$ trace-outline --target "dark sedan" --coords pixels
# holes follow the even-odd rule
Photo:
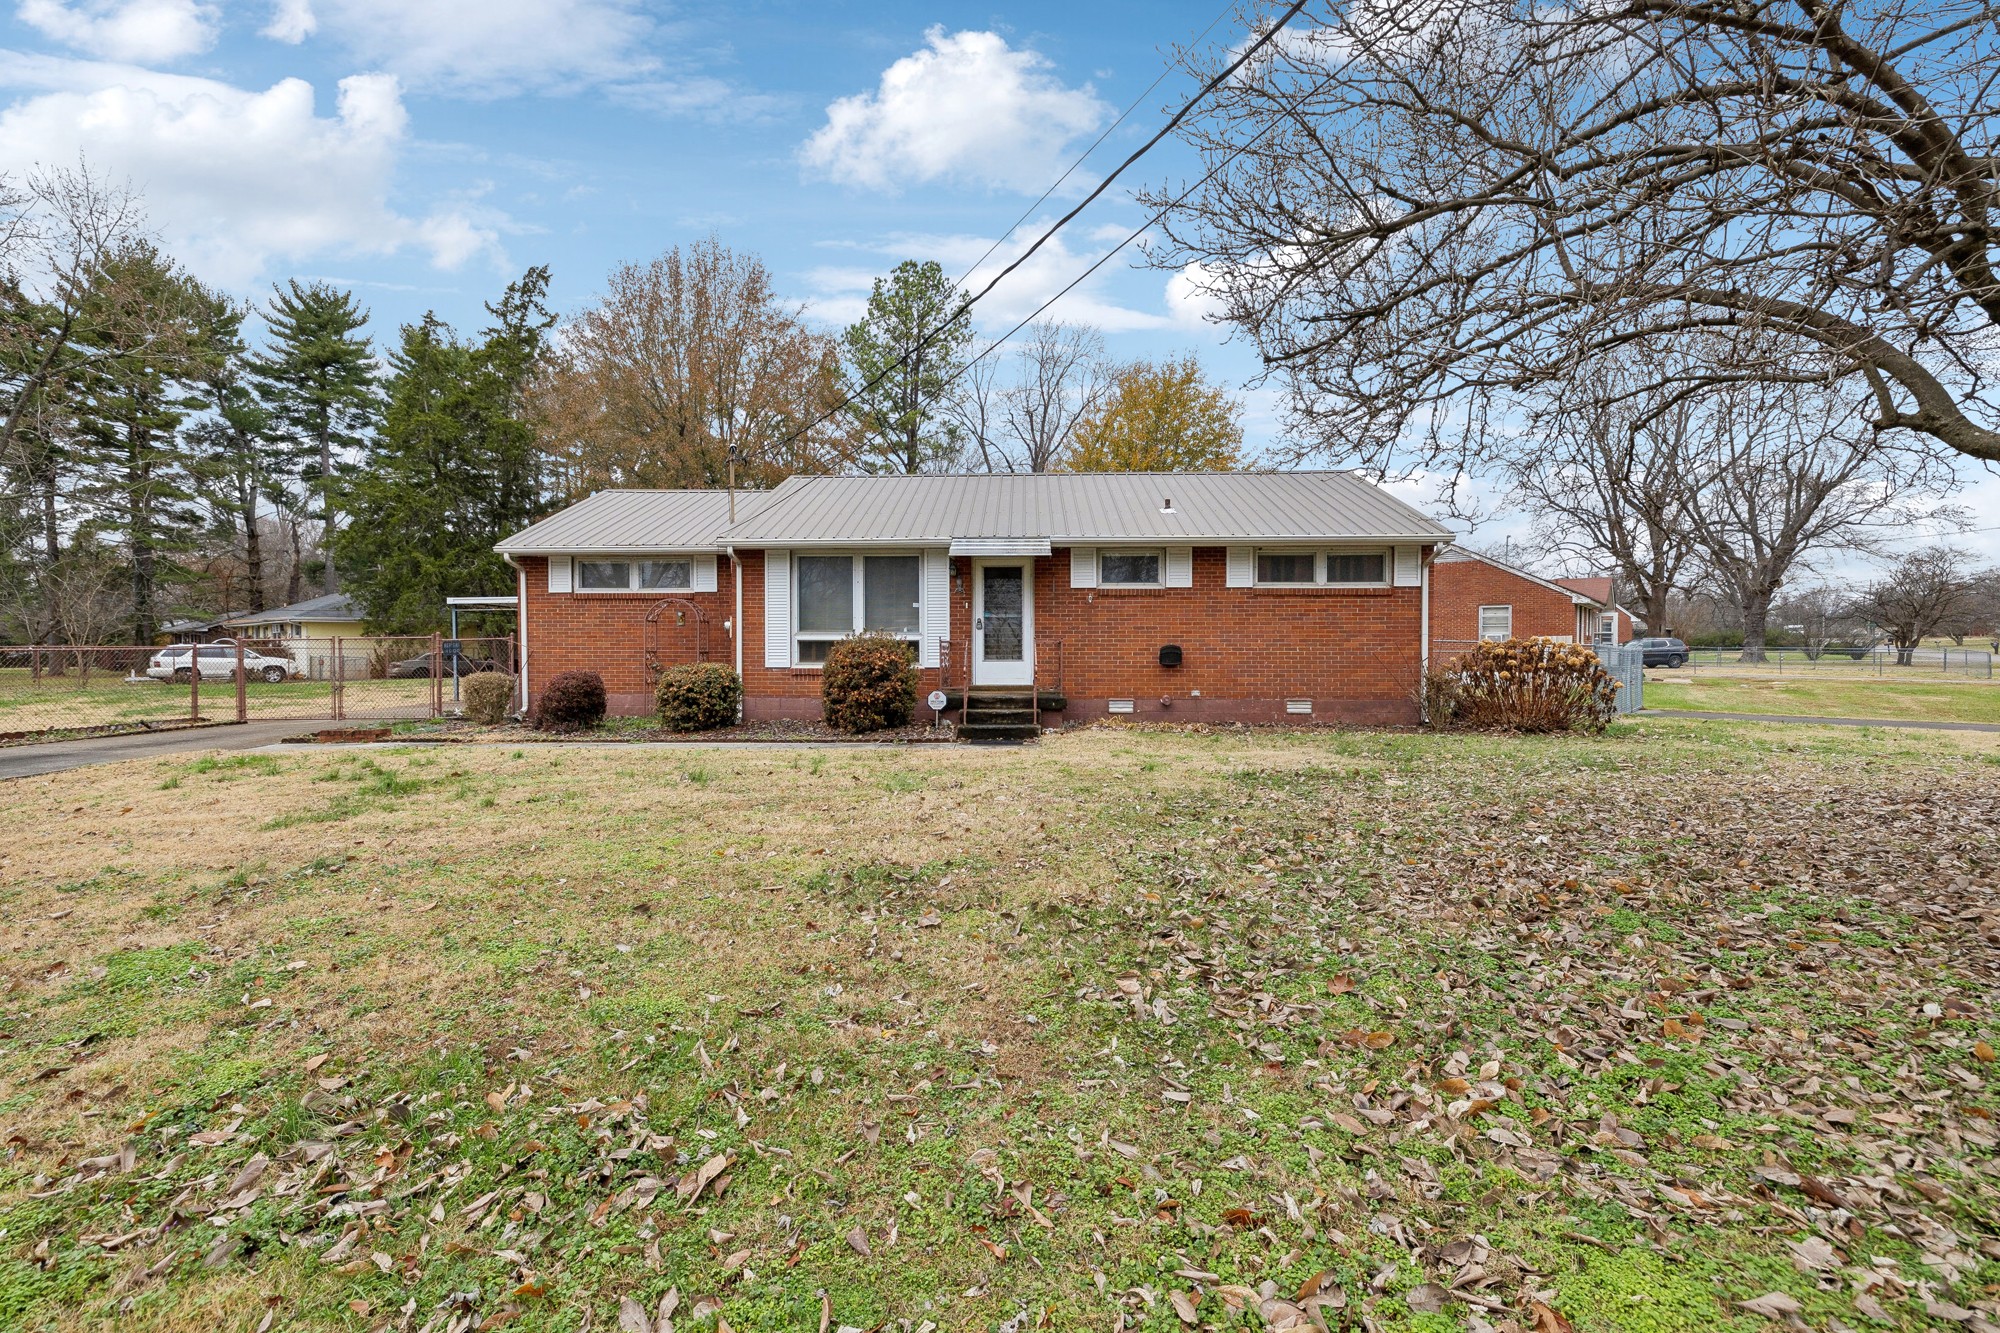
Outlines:
[[[463,653],[446,652],[438,655],[427,653],[392,663],[388,671],[389,679],[431,678],[434,674],[460,677],[499,670],[499,664],[491,659],[475,658]],[[443,669],[440,674],[435,668],[434,656],[443,658]]]

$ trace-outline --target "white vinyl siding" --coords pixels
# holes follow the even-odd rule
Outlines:
[[[1513,638],[1512,605],[1483,605],[1478,608],[1478,637],[1483,641],[1501,641]]]
[[[764,590],[765,663],[767,668],[787,668],[792,664],[790,551],[773,549],[765,551]]]
[[[948,629],[951,565],[948,550],[934,549],[923,552],[922,633],[920,651],[920,665],[927,668],[936,668],[942,665],[940,644]]]
[[[1097,549],[1089,546],[1071,547],[1071,588],[1095,588],[1098,584]]]
[[[1165,586],[1172,588],[1191,588],[1193,584],[1193,547],[1168,547],[1166,551]]]
[[[566,594],[572,591],[572,562],[570,556],[551,556],[548,561],[548,591],[552,594]]]
[[[1231,546],[1226,549],[1226,586],[1232,588],[1247,588],[1255,585],[1255,548],[1247,546]]]

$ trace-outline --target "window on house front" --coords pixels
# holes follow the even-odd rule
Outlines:
[[[624,591],[630,588],[631,568],[630,563],[625,561],[602,561],[584,560],[578,562],[578,585],[581,589],[591,591]]]
[[[635,569],[637,589],[668,591],[693,589],[693,562],[689,559],[657,559],[637,561]]]
[[[1158,586],[1162,584],[1163,553],[1159,551],[1107,551],[1100,552],[1099,582],[1103,586]]]
[[[1617,635],[1617,619],[1615,613],[1605,613],[1599,617],[1598,636],[1601,640],[1615,642]]]
[[[1478,630],[1480,639],[1487,641],[1500,641],[1512,638],[1512,605],[1480,606],[1478,613],[1479,621]]]
[[[1257,582],[1261,584],[1282,585],[1311,585],[1317,581],[1318,553],[1310,551],[1270,551],[1260,550],[1257,554]]]
[[[1256,556],[1256,582],[1261,586],[1379,587],[1388,584],[1388,555],[1387,551],[1305,550],[1281,549],[1258,549]]]
[[[823,663],[832,644],[860,632],[882,633],[914,642],[920,633],[921,557],[914,555],[800,555],[796,561],[796,660],[803,664]]]

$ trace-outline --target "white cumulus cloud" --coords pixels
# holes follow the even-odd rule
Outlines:
[[[318,23],[310,0],[274,0],[270,20],[260,33],[267,38],[293,45],[299,44],[317,31]]]
[[[1038,193],[1060,174],[1071,143],[1102,124],[1111,110],[1088,86],[1069,88],[1051,72],[1049,62],[1035,52],[1014,49],[997,33],[970,31],[948,34],[940,24],[927,30],[924,48],[891,64],[875,91],[838,99],[827,108],[827,123],[810,137],[800,152],[804,165],[839,182],[872,189],[893,189],[905,184],[949,180]]]
[[[15,9],[19,20],[53,40],[93,55],[113,60],[152,63],[169,62],[207,50],[214,42],[218,15],[215,5],[195,0],[21,0]]]
[[[395,170],[408,133],[398,80],[387,74],[356,75],[340,81],[334,117],[318,115],[312,85],[287,78],[262,91],[127,66],[0,53],[0,86],[16,96],[0,113],[0,172],[84,160],[98,174],[133,185],[170,252],[207,280],[241,292],[259,283],[278,264],[325,256],[379,255],[414,249],[449,268],[500,245],[492,218],[475,223],[457,206],[441,207],[425,217],[406,216],[390,203]]]

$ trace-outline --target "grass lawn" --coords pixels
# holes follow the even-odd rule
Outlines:
[[[1988,735],[1847,733],[1642,720],[1595,740],[1090,730],[1020,749],[686,751],[483,747],[164,758],[0,785],[0,908],[9,924],[0,1018],[0,1328],[640,1329],[668,1302],[680,1330],[1286,1328],[1303,1302],[1327,1329],[1766,1330],[1771,1309],[1816,1328],[1913,1329],[2000,1323],[1993,1046],[2000,922],[2000,743]]]
[[[127,681],[122,671],[97,671],[86,678],[73,674],[35,679],[26,668],[0,668],[0,732],[100,726],[143,721],[176,721],[189,717],[189,685],[151,680]],[[276,684],[253,679],[245,684],[250,719],[325,718],[331,714],[332,683],[299,679]],[[352,717],[412,717],[428,715],[431,684],[428,680],[363,680],[345,684],[345,712]],[[204,679],[200,689],[201,713],[210,718],[234,718],[235,683]],[[450,700],[450,681],[446,682],[446,700]]]
[[[1645,688],[1645,706],[1656,709],[1761,713],[1913,720],[2000,723],[2000,682],[1879,680],[1866,679],[1741,677],[1650,671]]]

